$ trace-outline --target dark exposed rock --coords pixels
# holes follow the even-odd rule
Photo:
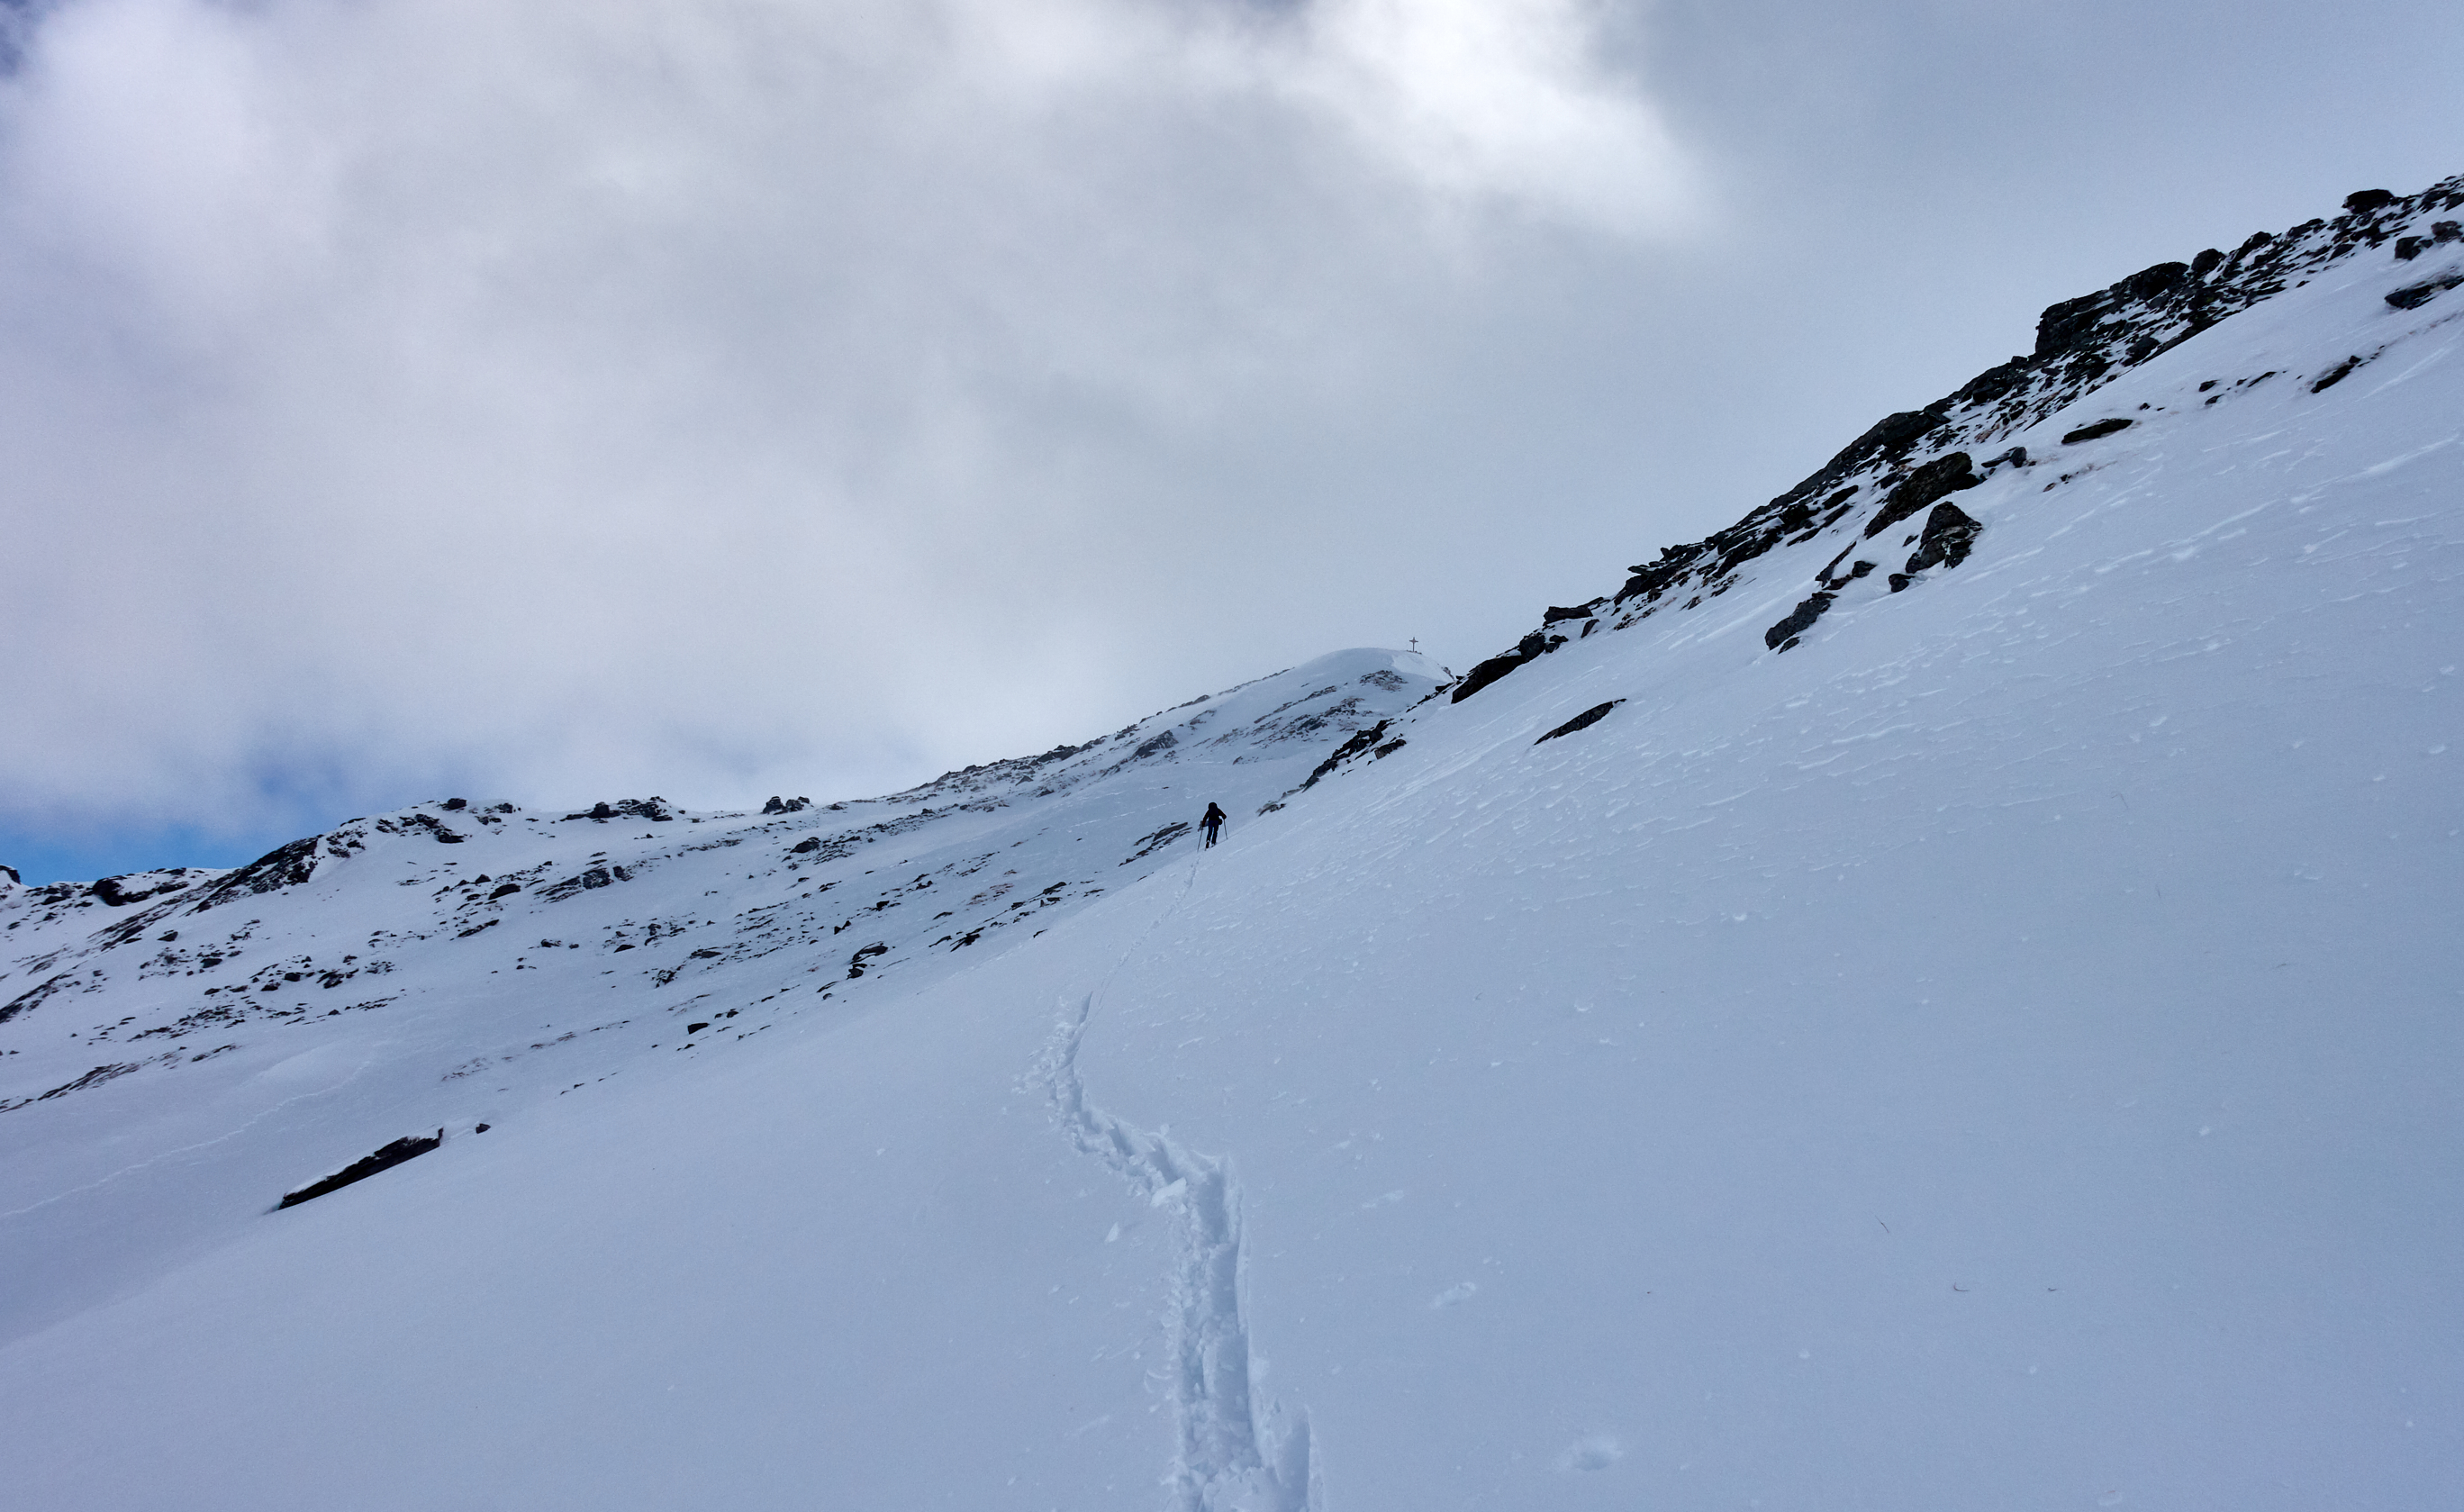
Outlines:
[[[2410,261],[2433,244],[2431,239],[2424,236],[2410,235],[2398,238],[2395,245],[2394,255],[2397,261]]]
[[[1543,616],[1543,627],[1567,620],[1590,618],[1607,599],[1603,596],[1594,599],[1583,604],[1572,607],[1550,606]]]
[[[1545,734],[1534,741],[1534,745],[1585,730],[1604,717],[1622,703],[1624,699],[1615,699],[1595,706]]]
[[[2117,417],[2101,420],[2067,432],[2061,439],[2064,445],[2074,445],[2095,440],[2116,433],[2132,426],[2135,422],[2129,418]]]
[[[440,808],[446,811],[458,811],[468,807],[467,800],[457,797],[441,801]]]
[[[1694,559],[1708,547],[1706,541],[1664,548],[1657,562],[1629,567],[1630,578],[1616,597],[1616,603],[1621,606],[1628,599],[1642,597],[1646,602],[1655,601],[1672,583],[1685,573]]]
[[[2415,309],[2428,302],[2439,293],[2464,285],[2464,272],[2452,273],[2391,292],[2385,296],[2386,303],[2399,309]]]
[[[520,892],[521,888],[518,884],[508,882],[498,885],[490,894],[488,898],[492,901]]]
[[[1457,686],[1451,696],[1451,702],[1459,703],[1520,667],[1566,643],[1566,638],[1536,631],[1526,635],[1513,650],[1477,664]]]
[[[1382,719],[1373,726],[1356,732],[1339,745],[1315,768],[1300,786],[1304,789],[1310,787],[1343,762],[1371,750],[1383,736],[1389,722]]]
[[[284,1195],[275,1207],[277,1211],[304,1203],[363,1180],[435,1150],[443,1142],[444,1130],[440,1128],[433,1136],[407,1136],[393,1141],[331,1175]]]
[[[818,837],[808,837],[789,848],[789,854],[803,854],[818,850],[822,843]]]
[[[1127,866],[1171,844],[1190,832],[1192,826],[1186,822],[1173,822],[1139,839],[1139,848],[1118,865]]]
[[[76,985],[76,973],[58,973],[20,994],[0,1008],[0,1023],[4,1023],[35,1007],[55,993]]]
[[[2335,367],[2321,377],[2311,385],[2311,391],[2315,393],[2321,392],[2341,382],[2359,366],[2364,361],[2360,356],[2349,356]]]
[[[1768,629],[1765,636],[1767,647],[1782,651],[1795,644],[1797,638],[1814,625],[1832,604],[1836,596],[1829,591],[1820,591],[1799,603],[1790,615]]]
[[[290,843],[218,880],[195,898],[191,911],[200,911],[249,895],[264,893],[306,882],[317,865],[318,836]]]
[[[2189,279],[2189,264],[2168,262],[2152,266],[2106,289],[2047,307],[2040,316],[2034,357],[2037,362],[2070,353],[2089,343],[2107,321],[2125,317],[2132,307],[2167,293]]]
[[[565,815],[563,821],[589,820],[606,822],[619,817],[640,818],[658,822],[671,822],[676,816],[663,799],[655,796],[646,800],[626,800],[611,803],[601,801],[588,810]],[[796,806],[803,806],[805,800],[797,800]]]
[[[1917,551],[1908,559],[1903,575],[1892,575],[1892,592],[1904,588],[1907,578],[1939,564],[1947,569],[1958,567],[1969,556],[1983,525],[1950,502],[1938,503],[1927,518]]]
[[[70,1082],[55,1087],[41,1094],[33,1100],[39,1102],[60,1097],[94,1086],[140,1069],[142,1063],[124,1063],[99,1065]]]
[[[1934,459],[1918,468],[1890,492],[1881,510],[1866,527],[1862,535],[1871,537],[1950,493],[1976,487],[1984,480],[1975,474],[1971,458],[1966,451],[1955,451]]]
[[[791,800],[785,800],[774,795],[765,803],[761,811],[764,816],[803,811],[810,806],[811,800],[802,796]]]
[[[1141,743],[1133,751],[1133,759],[1157,755],[1175,749],[1178,743],[1177,735],[1173,730],[1166,730]]]
[[[1853,492],[1868,483],[1887,496],[1875,533],[1940,499],[1940,494],[1895,509],[1888,498],[1914,479],[1904,461],[1920,445],[1979,451],[2075,405],[2123,369],[2142,362],[2310,277],[2364,246],[2382,246],[2427,213],[2464,206],[2464,176],[2401,199],[2365,190],[2334,225],[2317,217],[2279,233],[2255,232],[2230,253],[2207,248],[2189,262],[2160,262],[2094,294],[2045,307],[2035,349],[1977,375],[1954,393],[1920,408],[1888,415],[1789,491],[1701,541],[1663,547],[1657,560],[1630,567],[1610,612],[1590,616],[1592,628],[1621,629],[1672,605],[1692,608],[1734,585],[1741,568],[1783,542],[1810,539],[1846,519]],[[1528,636],[1515,649],[1481,663],[1445,691],[1458,703],[1540,654]],[[2463,276],[2398,291],[2390,301],[2409,309],[2464,282]],[[2464,241],[2464,223],[2441,220],[2430,228],[2434,241]],[[2113,433],[2126,423],[2119,420],[2071,432],[2072,443]],[[1816,578],[1825,591],[1838,586],[1832,577],[1846,551]],[[1987,469],[2028,460],[2016,450],[2005,450]]]
[[[131,874],[97,880],[90,888],[91,894],[109,907],[123,907],[166,893],[183,889],[189,885],[186,879],[177,877],[155,882],[152,886],[136,885],[137,879],[148,874]]]
[[[2343,205],[2343,209],[2352,215],[2365,215],[2394,203],[2398,197],[2391,191],[2382,188],[2373,188],[2356,191],[2345,198]]]
[[[849,959],[848,980],[859,978],[865,975],[869,958],[887,954],[888,945],[877,942],[862,948],[853,953]]]
[[[696,1034],[711,1026],[709,1021],[698,1021],[690,1023],[686,1027],[686,1032],[690,1035]]]

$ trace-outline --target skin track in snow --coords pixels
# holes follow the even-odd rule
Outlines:
[[[1141,1130],[1089,1104],[1076,1064],[1102,987],[1070,1005],[1065,999],[1039,1068],[1056,1117],[1079,1152],[1098,1159],[1152,1208],[1170,1210],[1174,1216],[1176,1256],[1168,1318],[1169,1375],[1177,1432],[1177,1452],[1168,1474],[1175,1512],[1319,1512],[1308,1415],[1295,1413],[1287,1423],[1272,1402],[1260,1403],[1254,1391],[1257,1371],[1244,1309],[1248,1261],[1243,1238],[1242,1197],[1227,1159],[1188,1150],[1172,1140],[1167,1129]],[[1113,969],[1177,912],[1195,884],[1199,865],[1194,860],[1179,890]]]

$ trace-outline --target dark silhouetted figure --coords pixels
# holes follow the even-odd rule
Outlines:
[[[1212,848],[1217,843],[1220,831],[1227,817],[1218,804],[1210,801],[1200,822],[1204,835],[1204,848]]]

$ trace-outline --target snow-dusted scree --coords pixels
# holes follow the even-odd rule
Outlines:
[[[2464,179],[2145,272],[2046,312],[2033,351],[1870,431],[1738,525],[1639,565],[1460,677],[1407,652],[1347,650],[1074,744],[882,798],[688,814],[653,797],[540,811],[452,799],[351,822],[243,866],[0,891],[0,1387],[12,1505],[278,1508],[913,1506],[1224,1509],[1666,1506],[2418,1507],[2444,1503],[2464,1451],[2459,1104],[2464,728]],[[1233,816],[1215,850],[1193,828],[1210,800]]]

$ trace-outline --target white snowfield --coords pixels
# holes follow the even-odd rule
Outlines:
[[[1926,518],[1862,537],[1866,510],[1749,560],[1723,593],[1580,635],[1456,703],[1418,657],[1349,650],[1060,754],[839,809],[602,820],[427,805],[320,837],[305,879],[253,892],[205,873],[119,879],[120,905],[64,888],[8,893],[0,1054],[0,1489],[38,1508],[1166,1508],[1194,1512],[1545,1507],[2405,1509],[2453,1504],[2464,1460],[2464,287],[2396,307],[2385,296],[2464,271],[2454,239],[2402,260],[2365,247],[2006,437],[2030,453],[1952,497],[1983,528],[1965,561],[1889,587]],[[284,1212],[275,1200],[401,1136],[445,1131],[436,1150]],[[1837,560],[1837,600],[1781,652],[1764,637]],[[1217,849],[1180,831],[1213,799],[1233,816]]]

